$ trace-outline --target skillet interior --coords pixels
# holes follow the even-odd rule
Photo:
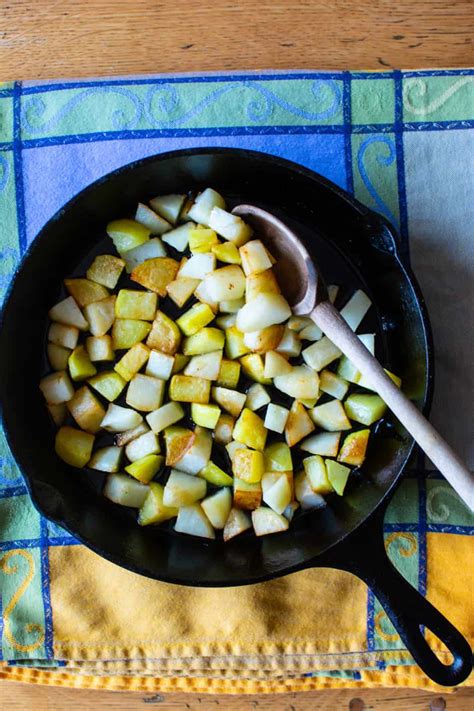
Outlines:
[[[81,192],[47,224],[33,244],[19,270],[5,306],[0,336],[1,396],[5,429],[14,455],[27,480],[35,504],[45,514],[106,558],[137,572],[160,580],[195,585],[234,585],[255,582],[307,566],[311,560],[349,534],[373,511],[396,481],[413,447],[412,439],[389,417],[376,433],[362,473],[345,497],[332,500],[327,508],[299,518],[288,532],[261,540],[247,535],[227,543],[202,541],[159,528],[140,529],[129,512],[109,503],[99,494],[101,475],[77,472],[59,460],[54,453],[54,436],[37,385],[44,363],[44,349],[48,308],[58,300],[61,281],[94,253],[104,236],[104,225],[111,219],[132,213],[137,203],[161,193],[176,192],[211,185],[234,203],[253,202],[275,212],[298,228],[328,281],[366,289],[376,306],[376,319],[366,327],[376,331],[384,364],[402,377],[405,391],[422,407],[429,391],[429,336],[421,299],[413,282],[400,261],[390,227],[323,178],[290,162],[250,151],[202,149],[159,155],[120,169]]]

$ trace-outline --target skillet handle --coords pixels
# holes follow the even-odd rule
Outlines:
[[[466,679],[472,670],[472,652],[468,643],[458,630],[399,573],[388,558],[381,535],[371,526],[357,539],[347,547],[343,545],[342,555],[336,565],[358,576],[370,587],[382,605],[395,628],[419,667],[436,683],[446,686],[456,686]],[[445,665],[436,656],[425,639],[421,630],[421,625],[432,631],[446,646],[454,657],[451,664]]]

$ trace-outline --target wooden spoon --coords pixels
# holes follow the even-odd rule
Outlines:
[[[295,315],[307,315],[348,358],[364,376],[368,378],[376,391],[471,510],[474,510],[474,476],[470,473],[461,460],[427,420],[387,375],[382,367],[347,324],[338,311],[328,299],[326,287],[317,267],[303,244],[296,234],[275,216],[260,208],[250,205],[240,205],[234,208],[233,213],[240,216],[252,226],[269,248],[277,260],[274,269],[285,296]]]

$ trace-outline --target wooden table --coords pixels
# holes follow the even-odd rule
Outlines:
[[[371,69],[469,66],[472,62],[472,38],[474,34],[474,14],[471,0],[301,0],[87,0],[0,0],[0,80],[39,79],[81,76],[157,72],[278,68]],[[152,695],[43,688],[11,683],[0,683],[0,711],[82,709],[132,710],[156,705],[163,711],[223,709],[227,711],[307,711],[315,709],[362,711],[366,709],[393,711],[444,711],[470,711],[474,706],[474,691],[459,689],[451,696],[405,690],[365,691],[336,691],[278,696],[242,697],[202,697],[180,694]]]

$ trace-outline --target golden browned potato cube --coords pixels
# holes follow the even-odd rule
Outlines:
[[[151,325],[146,321],[132,319],[128,319],[117,318],[114,322],[112,329],[113,348],[117,350],[128,349],[144,339],[148,335],[151,330]]]
[[[262,489],[260,483],[249,483],[235,477],[234,476],[233,489],[233,502],[235,507],[239,509],[252,510],[256,509],[260,506],[262,499]]]
[[[82,278],[75,278],[73,279],[66,279],[64,282],[66,288],[69,293],[75,300],[81,308],[106,298],[109,296],[108,290],[103,286],[93,281]]]
[[[210,395],[211,381],[197,377],[182,375],[175,375],[171,378],[169,390],[169,396],[171,400],[182,402],[208,403]]]
[[[235,425],[233,433],[233,437],[236,441],[244,444],[251,448],[262,451],[265,446],[267,435],[267,431],[261,418],[255,413],[248,408],[244,408]]]
[[[124,380],[130,381],[133,377],[141,368],[145,364],[148,359],[150,351],[144,344],[138,343],[131,348],[121,359],[115,366],[114,370],[121,375]]]
[[[290,447],[294,445],[305,437],[315,429],[315,427],[305,408],[296,400],[295,400],[290,410],[285,428],[285,438],[287,443]]]
[[[232,463],[232,468],[234,476],[247,482],[248,483],[257,483],[261,481],[264,473],[264,460],[263,453],[261,452],[249,449],[238,449],[235,453]]]
[[[88,279],[111,289],[115,288],[122,272],[125,266],[125,262],[124,260],[112,255],[97,255],[87,271],[86,275]]]
[[[273,293],[278,294],[281,292],[273,270],[271,268],[262,272],[255,274],[246,277],[246,301],[248,302],[254,299],[259,293]]]
[[[55,442],[55,450],[58,456],[64,461],[70,465],[77,468],[82,468],[87,464],[90,459],[94,442],[94,435],[68,426],[63,426],[57,431]]]
[[[167,295],[166,287],[175,279],[180,264],[174,259],[167,257],[159,257],[152,259],[148,259],[133,270],[131,275],[131,279],[139,284],[163,297]]]
[[[174,355],[178,349],[181,341],[181,334],[178,327],[167,315],[159,310],[152,325],[152,329],[149,335],[146,343],[148,347],[161,351],[170,355]]]
[[[105,415],[105,410],[101,403],[91,392],[87,386],[85,386],[76,391],[72,399],[67,402],[67,407],[72,416],[82,430],[94,434],[100,429],[100,425]]]
[[[169,283],[166,288],[168,295],[176,305],[181,309],[194,293],[195,289],[199,286],[200,280],[190,277],[181,277]]]
[[[155,318],[158,299],[156,294],[144,291],[125,289],[121,289],[118,294],[115,304],[115,317],[123,319],[136,319],[140,320],[151,321]]]
[[[340,462],[356,466],[360,466],[364,462],[370,433],[370,429],[365,429],[349,433],[345,438],[338,456],[337,459]]]
[[[166,449],[166,466],[173,466],[179,462],[186,453],[193,445],[196,439],[196,435],[194,431],[177,425],[168,426],[164,431]]]

